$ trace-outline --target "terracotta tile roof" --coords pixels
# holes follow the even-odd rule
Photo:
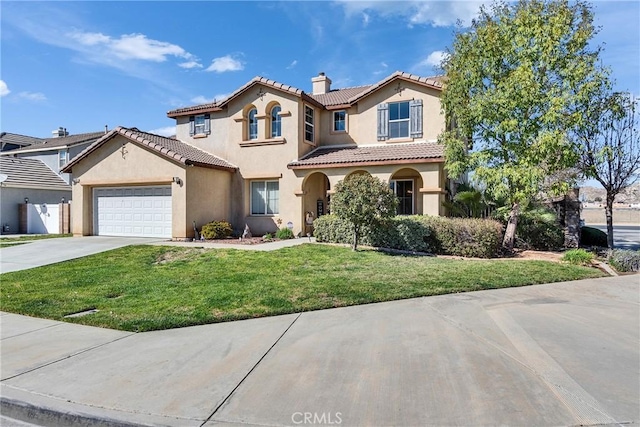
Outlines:
[[[378,83],[372,85],[367,89],[349,99],[348,102],[351,103],[355,102],[361,99],[397,78],[422,84],[437,90],[442,90],[444,86],[442,81],[444,76],[423,77],[401,71],[397,71]]]
[[[303,91],[297,88],[269,79],[259,76],[257,76],[235,91],[225,99],[211,103],[204,104],[177,109],[167,112],[167,116],[174,117],[202,112],[213,111],[219,110],[245,91],[258,84],[262,84],[286,92],[290,93],[299,97],[303,97],[305,95]]]
[[[315,95],[307,93],[295,87],[277,82],[273,80],[258,76],[254,78],[235,91],[225,99],[211,103],[204,104],[176,109],[167,112],[167,116],[173,118],[190,114],[218,111],[226,105],[232,100],[249,89],[254,85],[261,84],[293,94],[320,107],[329,107],[343,105],[348,105],[353,103],[395,79],[400,78],[409,81],[413,81],[433,88],[439,90],[443,89],[442,76],[428,77],[423,77],[408,73],[398,71],[375,84],[356,87],[332,90],[325,94],[319,94]]]
[[[37,138],[42,142],[39,144],[4,152],[13,154],[17,153],[39,151],[44,151],[86,143],[90,143],[95,141],[106,134],[103,130],[99,132],[85,133],[81,134],[69,135],[64,137],[50,138]]]
[[[1,186],[12,187],[33,188],[55,190],[71,191],[71,187],[56,173],[41,161],[39,160],[27,158],[18,158],[3,156],[0,159],[0,173],[8,177]]]
[[[319,147],[299,160],[289,163],[287,167],[291,169],[317,167],[343,167],[347,165],[368,164],[375,164],[382,163],[386,164],[403,163],[420,163],[444,160],[444,150],[442,145],[434,143],[399,143],[382,145],[360,146]]]
[[[132,141],[152,149],[162,156],[186,165],[190,165],[234,171],[238,168],[227,161],[193,146],[178,140],[141,131],[136,128],[117,127],[88,147],[62,169],[63,172],[70,172],[73,166],[100,146],[117,135],[123,136]]]

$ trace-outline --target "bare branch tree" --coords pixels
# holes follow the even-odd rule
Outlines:
[[[613,249],[613,205],[615,197],[622,191],[636,182],[640,177],[640,125],[638,105],[638,100],[628,93],[603,94],[599,99],[592,100],[588,110],[585,114],[585,119],[591,123],[577,134],[577,138],[582,147],[580,168],[585,177],[597,180],[606,191],[606,206],[605,211],[607,226],[608,246]]]

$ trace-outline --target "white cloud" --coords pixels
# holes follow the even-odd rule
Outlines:
[[[286,67],[286,69],[290,69],[294,68],[297,64],[298,62],[297,60],[293,60],[290,64],[290,65]]]
[[[439,68],[443,59],[447,58],[447,53],[443,51],[438,50],[431,53],[423,60],[416,66],[421,67],[434,67]]]
[[[133,59],[156,62],[162,62],[166,61],[168,56],[173,56],[189,60],[193,60],[193,55],[187,52],[181,47],[171,43],[150,39],[142,34],[134,34],[122,35],[116,38],[99,33],[81,32],[68,33],[70,38],[85,46],[89,46],[103,50],[101,54],[111,55],[123,60]]]
[[[150,133],[154,134],[168,137],[176,135],[176,127],[174,126],[166,126],[168,127],[163,127],[155,129],[148,131]]]
[[[337,2],[342,5],[347,15],[370,15],[374,13],[382,17],[388,17],[399,16],[405,19],[409,25],[430,25],[436,27],[454,26],[459,19],[465,25],[470,25],[471,21],[478,13],[480,6],[484,2],[478,1],[404,1],[400,2],[380,1],[341,0]],[[371,16],[367,16],[366,22],[370,22]]]
[[[191,99],[190,101],[195,104],[206,104],[211,103],[225,99],[228,97],[228,94],[217,94],[212,98],[208,98],[204,96],[197,96]]]
[[[179,63],[178,65],[179,67],[187,69],[198,68],[202,68],[203,66],[199,62],[195,61],[187,61],[189,62]]]
[[[240,60],[233,58],[230,54],[225,56],[216,58],[213,59],[211,64],[205,71],[220,73],[231,71],[239,71],[244,69],[244,64]]]
[[[364,12],[362,14],[362,22],[364,27],[368,26],[368,25],[370,21],[370,15]]]
[[[0,80],[0,97],[3,97],[7,95],[11,92],[8,88],[7,84],[2,80]]]
[[[47,97],[42,93],[38,92],[32,92],[25,91],[18,93],[18,97],[31,101],[37,102],[46,101]]]

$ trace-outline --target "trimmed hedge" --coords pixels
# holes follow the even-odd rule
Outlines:
[[[606,233],[598,229],[592,227],[582,226],[581,231],[580,246],[589,246],[608,247],[607,237]]]
[[[202,227],[201,234],[205,239],[221,239],[226,238],[232,235],[233,231],[231,224],[226,221],[213,221],[206,224]]]
[[[387,223],[374,225],[365,230],[361,239],[362,245],[412,251],[429,252],[436,254],[486,258],[495,257],[500,251],[502,240],[503,226],[497,221],[486,219],[438,217],[432,216],[397,216]],[[314,234],[318,242],[352,244],[353,232],[349,223],[333,215],[324,215],[314,221]]]

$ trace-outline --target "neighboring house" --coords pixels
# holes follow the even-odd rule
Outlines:
[[[442,146],[436,142],[445,125],[445,118],[441,111],[440,97],[443,85],[439,79],[397,72],[375,84],[343,89],[331,89],[331,80],[322,73],[313,79],[311,93],[261,77],[254,78],[222,101],[169,111],[168,117],[176,119],[176,140],[125,128],[116,128],[95,142],[63,168],[64,173],[73,172],[73,232],[77,235],[144,235],[182,239],[194,237],[193,223],[198,227],[212,220],[229,220],[237,231],[248,224],[254,234],[272,232],[280,226],[291,226],[295,234],[304,233],[306,217],[316,217],[329,212],[331,195],[337,183],[354,173],[368,173],[389,182],[400,199],[399,214],[444,215],[442,203],[447,185]]]
[[[54,132],[55,137],[49,138],[36,138],[13,134],[6,134],[3,138],[3,146],[4,144],[4,138],[9,135],[13,136],[10,141],[20,140],[19,141],[30,139],[35,142],[10,151],[0,152],[0,156],[10,156],[18,158],[27,158],[40,160],[55,172],[59,172],[69,161],[83,150],[89,145],[104,135],[106,131],[69,135],[65,128],[60,128]],[[67,184],[71,184],[71,176],[68,174],[60,173],[60,175]]]
[[[71,186],[65,182],[62,178],[41,161],[36,159],[19,158],[0,156],[0,174],[5,175],[6,179],[0,183],[0,223],[3,233],[18,233],[20,226],[19,205],[27,203],[40,205],[49,204],[58,204],[71,198]]]
[[[0,152],[8,151],[31,146],[36,146],[45,142],[44,139],[28,136],[17,134],[2,132],[0,135]]]

